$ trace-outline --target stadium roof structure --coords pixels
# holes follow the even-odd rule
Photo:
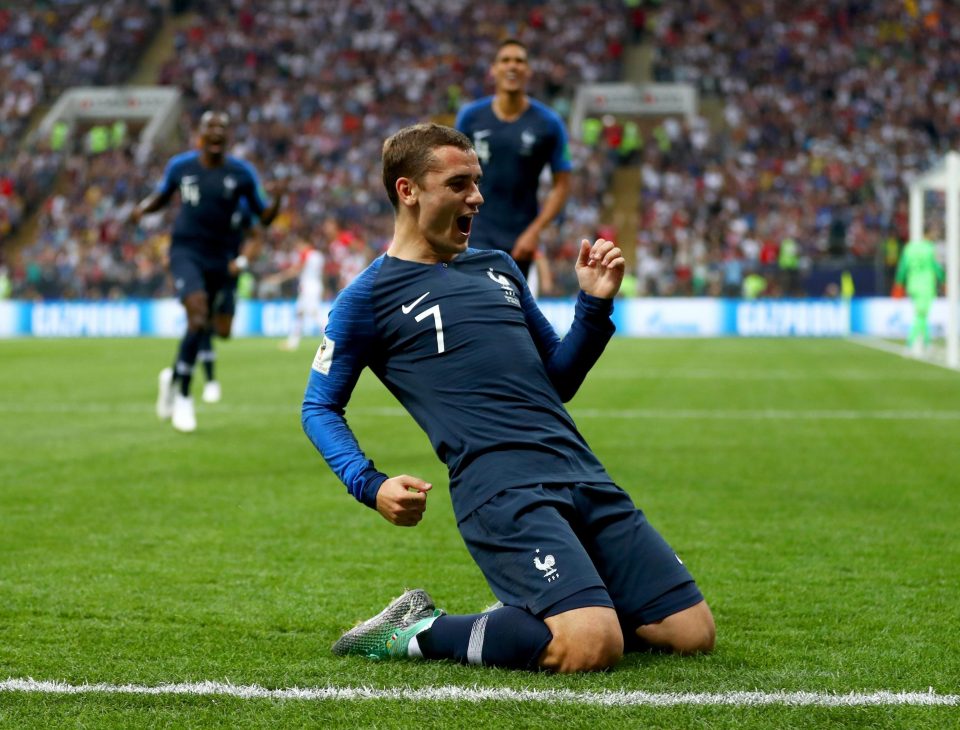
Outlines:
[[[946,360],[949,367],[960,370],[960,153],[953,151],[946,154],[932,168],[916,177],[910,184],[909,207],[909,230],[911,241],[923,237],[925,229],[924,193],[929,192],[943,192],[945,199],[946,285],[947,303]]]

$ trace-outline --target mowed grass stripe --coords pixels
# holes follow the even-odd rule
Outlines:
[[[956,726],[959,705],[600,705],[562,701],[423,701],[420,688],[548,694],[678,698],[756,698],[869,696],[934,702],[959,695],[960,657],[949,638],[960,635],[960,542],[956,476],[960,471],[960,394],[953,373],[842,341],[614,340],[569,406],[585,439],[694,572],[718,620],[718,650],[708,657],[680,658],[631,652],[612,673],[572,677],[462,666],[445,662],[371,662],[334,657],[329,647],[345,629],[374,614],[405,588],[423,586],[450,613],[474,613],[494,600],[456,530],[444,468],[417,425],[369,372],[360,379],[347,418],[378,469],[413,474],[435,483],[425,521],[415,530],[398,530],[351,498],[301,432],[298,412],[313,352],[281,353],[272,340],[217,342],[224,403],[197,404],[199,430],[185,437],[153,415],[157,372],[177,349],[174,341],[116,340],[13,341],[0,343],[0,402],[13,409],[0,415],[0,677],[54,679],[74,685],[153,688],[202,679],[242,687],[391,692],[389,702],[249,700],[234,696],[8,691],[0,695],[0,727],[410,727],[411,721],[432,727],[735,727],[739,729],[832,726],[938,728]]]
[[[658,693],[639,691],[580,692],[576,691],[443,686],[437,687],[398,687],[385,689],[365,687],[332,687],[269,689],[258,685],[238,685],[216,682],[180,683],[151,686],[128,684],[90,684],[74,685],[61,682],[26,679],[10,679],[0,682],[0,692],[21,692],[59,694],[110,694],[227,696],[245,699],[318,700],[352,701],[375,700],[397,700],[459,702],[508,702],[591,705],[602,706],[676,706],[680,705],[749,707],[773,705],[823,707],[902,706],[960,706],[960,695],[943,695],[932,692],[909,692],[881,691],[839,694],[818,692],[765,692],[753,691],[710,693]]]
[[[800,410],[784,409],[750,410],[660,409],[573,408],[568,409],[575,418],[601,419],[610,418],[623,420],[642,419],[718,420],[919,420],[960,421],[960,411],[916,410]],[[35,414],[143,414],[152,412],[152,408],[142,404],[72,403],[0,403],[0,413]],[[219,404],[215,406],[198,406],[209,413],[218,412],[241,415],[257,415],[297,414],[296,408],[288,407]],[[402,407],[360,407],[347,408],[350,416],[409,417]]]

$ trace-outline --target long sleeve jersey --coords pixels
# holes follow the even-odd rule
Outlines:
[[[369,367],[425,431],[437,455],[448,467],[452,500],[458,520],[506,488],[544,483],[612,482],[562,404],[574,395],[613,334],[612,301],[579,294],[572,328],[561,340],[537,306],[513,260],[502,252],[469,249],[449,263],[423,264],[381,255],[335,301],[325,331],[325,338],[313,364],[302,407],[302,421],[305,432],[346,487],[360,501],[375,508],[377,491],[386,477],[363,452],[345,420],[345,407],[364,367]]]

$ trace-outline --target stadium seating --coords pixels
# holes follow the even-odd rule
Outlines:
[[[695,83],[704,99],[720,111],[713,126],[674,124],[665,147],[646,146],[643,162],[643,249],[664,264],[666,288],[678,286],[682,268],[699,267],[713,291],[721,290],[726,261],[739,258],[741,270],[772,273],[760,254],[764,247],[775,256],[785,239],[798,244],[801,267],[809,267],[831,259],[847,265],[889,270],[890,242],[907,239],[906,180],[958,143],[960,104],[950,90],[957,68],[956,53],[943,51],[950,45],[949,32],[960,20],[960,7],[950,3],[858,2],[827,4],[813,0],[785,3],[740,3],[733,0],[700,0],[666,4],[654,22],[655,46],[654,75],[657,80]],[[775,265],[770,284],[782,293],[788,278]]]
[[[487,69],[498,38],[517,35],[528,44],[535,71],[531,94],[566,112],[578,82],[621,79],[624,46],[633,37],[650,45],[656,80],[693,82],[701,93],[703,118],[667,121],[641,133],[641,144],[628,158],[640,167],[637,273],[640,293],[739,296],[749,275],[763,277],[762,296],[821,294],[828,277],[817,278],[817,269],[870,274],[867,291],[875,285],[873,272],[889,273],[906,232],[905,180],[957,143],[960,102],[948,91],[957,67],[956,54],[947,52],[948,30],[960,21],[960,8],[948,3],[839,3],[742,4],[731,0],[696,0],[644,12],[645,32],[635,28],[636,13],[620,2],[412,2],[404,9],[335,1],[303,0],[287,4],[194,2],[198,20],[180,33],[156,81],[180,86],[187,101],[180,140],[140,166],[113,150],[106,165],[76,149],[69,156],[70,185],[50,195],[48,172],[60,160],[47,150],[20,162],[0,180],[0,228],[23,218],[26,197],[46,195],[40,232],[14,275],[16,296],[117,296],[170,294],[161,264],[169,213],[135,233],[116,226],[119,216],[157,180],[164,157],[187,144],[189,131],[205,107],[228,108],[234,121],[234,152],[253,161],[266,178],[291,177],[288,207],[270,233],[271,248],[256,267],[264,275],[285,264],[296,236],[322,239],[322,221],[331,216],[364,237],[371,258],[387,244],[392,214],[379,186],[379,149],[385,132],[427,117],[450,122],[461,101],[489,92]],[[565,216],[544,238],[559,295],[575,289],[572,242],[597,234],[624,132],[614,123],[589,144],[573,143],[577,173]],[[52,63],[44,87],[59,88],[78,80]],[[81,10],[69,2],[57,27],[69,28]],[[116,0],[107,4],[122,16],[140,5]],[[24,45],[24,32],[4,30],[4,43]]]
[[[626,17],[620,1],[565,3],[547,12],[539,3],[495,3],[417,2],[404,10],[346,3],[238,4],[198,3],[199,19],[178,35],[157,83],[179,85],[186,100],[182,145],[204,108],[227,108],[233,120],[234,153],[253,161],[265,178],[290,177],[290,194],[285,211],[270,229],[268,253],[255,266],[264,275],[286,262],[296,236],[322,238],[322,221],[332,216],[364,237],[370,258],[385,247],[392,229],[392,211],[379,182],[379,156],[384,132],[427,117],[451,122],[461,100],[490,92],[485,77],[499,39],[511,34],[528,42],[536,70],[535,96],[567,109],[577,83],[617,78]],[[121,149],[94,155],[74,148],[67,163],[71,183],[46,199],[39,236],[22,254],[27,264],[16,271],[15,284],[19,297],[109,297],[170,294],[170,287],[160,272],[169,215],[153,218],[136,234],[120,226],[132,203],[159,179],[163,157],[176,149],[158,150],[147,166],[134,165],[129,150]],[[572,208],[596,213],[604,187],[603,152],[578,146],[576,154],[588,178],[579,182]],[[594,39],[584,39],[578,28],[604,28]],[[571,220],[582,226],[583,214]]]
[[[0,52],[4,56],[0,68],[0,161],[0,241],[12,234],[31,210],[50,192],[63,158],[59,150],[51,149],[45,139],[25,151],[25,138],[33,115],[53,102],[62,91],[73,86],[113,84],[123,80],[156,31],[162,17],[162,3],[157,0],[135,4],[126,0],[110,0],[91,4],[77,0],[62,0],[54,5],[22,3],[0,9]],[[31,269],[35,271],[40,262],[30,256]]]

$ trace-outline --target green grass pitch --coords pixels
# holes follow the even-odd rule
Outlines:
[[[217,344],[224,401],[217,405],[198,404],[198,432],[180,435],[153,416],[156,374],[175,354],[172,340],[0,341],[0,678],[145,686],[209,681],[274,688],[470,688],[611,693],[932,692],[956,696],[960,681],[960,374],[837,340],[614,340],[569,408],[599,457],[691,567],[718,620],[718,650],[705,658],[629,655],[615,672],[566,678],[435,663],[377,662],[333,657],[328,648],[342,631],[375,612],[406,587],[424,586],[450,612],[477,612],[493,599],[455,529],[443,469],[424,436],[375,379],[365,374],[346,414],[361,443],[383,471],[419,475],[435,483],[424,522],[413,530],[393,527],[348,496],[299,429],[299,405],[314,353],[309,343],[298,353],[280,352],[276,341],[252,339]],[[0,691],[0,726],[9,727],[694,727],[944,727],[960,725],[960,706],[803,707],[696,704],[621,707],[510,698],[477,702],[446,700],[293,699],[91,693],[78,695]]]

